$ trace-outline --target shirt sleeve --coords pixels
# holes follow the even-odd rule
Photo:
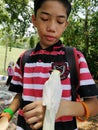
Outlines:
[[[98,96],[98,90],[96,86],[95,82],[92,76],[88,67],[87,61],[86,60],[84,56],[81,52],[78,51],[78,60],[80,71],[79,69],[80,72],[79,73],[80,85],[78,91],[78,93],[82,99],[82,97],[85,98],[86,98],[94,96]]]

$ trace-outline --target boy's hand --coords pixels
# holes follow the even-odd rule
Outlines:
[[[9,124],[8,119],[7,117],[1,117],[0,120],[0,130],[6,130],[7,129]]]
[[[41,127],[42,127],[43,123],[43,121],[45,113],[45,108],[42,104],[42,101],[36,101],[27,105],[23,108],[24,116],[25,119],[28,124],[29,124],[32,129],[37,129]]]

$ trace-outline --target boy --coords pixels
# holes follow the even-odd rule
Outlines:
[[[83,116],[87,119],[90,116],[96,115],[98,112],[98,107],[97,98],[96,98],[98,94],[94,81],[88,69],[87,64],[83,55],[78,51],[76,51],[78,59],[80,75],[79,76],[80,82],[80,86],[78,90],[78,94],[79,94],[81,98],[84,98],[84,102],[80,102],[72,101],[71,89],[70,76],[69,66],[67,60],[66,62],[64,47],[61,41],[59,40],[62,34],[66,28],[68,24],[67,20],[71,10],[71,6],[69,2],[66,0],[35,0],[34,3],[34,13],[36,13],[32,16],[32,20],[34,25],[37,29],[39,36],[40,41],[39,42],[34,50],[33,49],[28,60],[25,64],[24,67],[24,71],[22,71],[22,61],[21,59],[22,55],[18,60],[16,64],[15,70],[15,74],[12,80],[9,90],[13,91],[18,93],[11,104],[8,109],[8,110],[3,111],[6,113],[10,113],[10,115],[14,113],[20,108],[18,118],[17,126],[17,130],[34,130],[36,129],[41,130],[41,128],[43,124],[45,109],[42,104],[42,94],[43,86],[46,80],[48,80],[51,71],[55,68],[57,69],[61,67],[67,68],[62,70],[61,79],[62,87],[63,91],[62,94],[62,98],[56,118],[55,129],[56,130],[77,130],[76,120],[75,117],[77,117],[84,121]]]

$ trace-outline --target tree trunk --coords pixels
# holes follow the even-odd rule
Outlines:
[[[88,9],[86,9],[86,14],[85,18],[84,29],[85,41],[85,52],[87,53],[88,52],[89,44],[89,37],[88,24]]]
[[[6,72],[6,65],[7,57],[8,47],[8,43],[6,43],[5,55],[4,64],[4,72]]]

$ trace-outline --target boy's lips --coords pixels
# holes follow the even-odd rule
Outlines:
[[[52,41],[57,38],[54,37],[49,35],[47,35],[45,36],[48,41]]]

